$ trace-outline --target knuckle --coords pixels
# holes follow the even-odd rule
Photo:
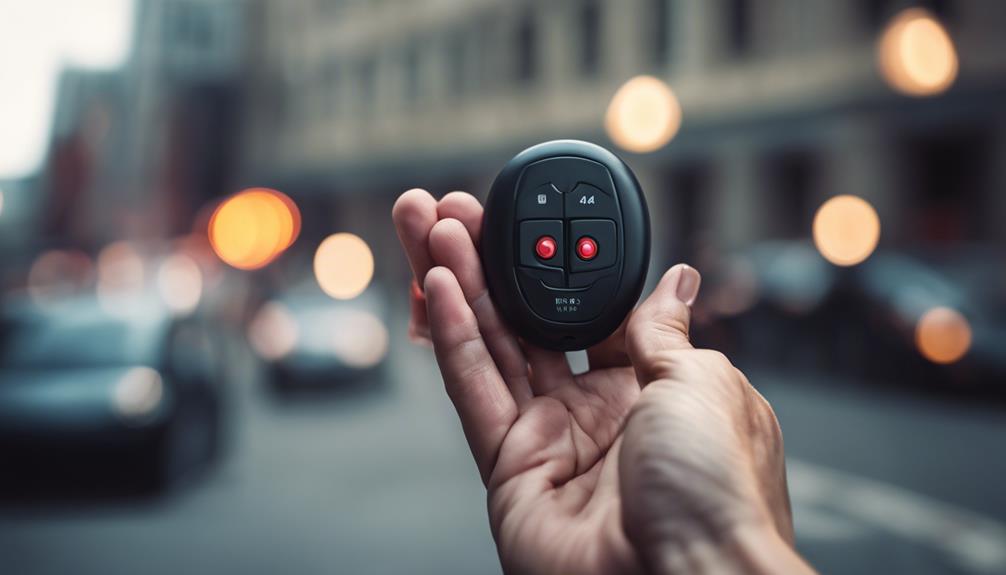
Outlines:
[[[686,350],[665,349],[650,353],[645,359],[645,368],[650,380],[656,383],[660,383],[666,385],[667,382],[659,381],[665,378],[670,378],[681,372],[684,364],[687,357]]]
[[[689,312],[686,306],[681,302],[675,300],[673,301],[663,302],[655,311],[650,321],[657,327],[664,329],[670,329],[687,335],[689,328]]]

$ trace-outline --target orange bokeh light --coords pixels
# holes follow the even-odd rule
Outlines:
[[[878,244],[880,233],[880,221],[876,211],[865,199],[851,195],[841,195],[829,199],[818,209],[813,222],[813,236],[816,247],[825,259],[838,266],[850,266],[858,264],[867,259],[873,252]]]
[[[957,52],[952,39],[942,24],[927,10],[919,8],[909,8],[898,14],[887,26],[881,36],[877,46],[878,65],[884,80],[896,91],[912,96],[930,96],[944,92],[953,84],[958,74],[959,64]]]
[[[634,153],[646,153],[655,151],[667,145],[678,132],[682,119],[682,111],[679,102],[672,89],[660,79],[650,76],[638,76],[629,80],[618,89],[608,107],[605,118],[605,128],[612,141],[621,148]]]
[[[945,307],[936,307],[925,312],[918,322],[915,333],[916,345],[922,355],[932,362],[940,364],[949,364],[960,360],[969,350],[972,340],[972,332],[968,321],[962,314],[953,309]]]
[[[317,248],[314,259],[314,270],[317,281],[324,292],[335,299],[353,299],[364,291],[372,280],[374,269],[374,258],[369,246],[361,237],[348,233],[337,233],[326,238]]]
[[[211,246],[220,259],[235,268],[247,270],[259,269],[270,263],[290,246],[299,235],[301,222],[299,210],[291,199],[278,191],[264,188],[253,188],[241,192],[227,199],[217,207],[210,219],[208,227],[208,235]]]

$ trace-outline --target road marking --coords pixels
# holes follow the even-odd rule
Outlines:
[[[855,522],[879,529],[944,552],[961,566],[978,573],[1006,573],[1006,524],[971,510],[940,501],[895,485],[842,472],[802,461],[789,459],[787,465],[791,496],[796,508],[797,521],[808,526],[808,533],[797,533],[801,536],[831,539],[855,536]],[[808,521],[801,521],[799,517],[806,517]]]

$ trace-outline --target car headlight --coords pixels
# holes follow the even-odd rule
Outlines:
[[[112,405],[117,414],[128,419],[138,419],[149,415],[155,411],[161,403],[164,395],[163,381],[160,374],[154,369],[147,367],[137,367],[129,369],[119,380],[114,387],[112,398]]]
[[[357,369],[364,369],[373,367],[380,363],[387,354],[389,343],[389,333],[383,322],[375,315],[367,311],[354,309],[344,309],[329,318],[327,324],[333,328],[330,344],[332,353],[347,366]]]

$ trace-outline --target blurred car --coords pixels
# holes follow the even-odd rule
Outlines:
[[[870,350],[870,362],[886,375],[960,389],[966,388],[1006,395],[1006,319],[1006,273],[1001,267],[987,265],[994,260],[994,254],[959,247],[950,252],[931,250],[920,252],[878,252],[856,269],[855,284],[857,291],[862,294],[877,343]],[[931,323],[922,319],[935,313],[945,318]]]
[[[859,266],[840,268],[827,263],[808,241],[763,242],[725,261],[712,273],[702,309],[713,319],[705,332],[719,339],[708,344],[730,350],[750,362],[795,369],[820,367],[846,375],[922,387],[1006,394],[1006,354],[1002,353],[1006,340],[1006,272],[986,264],[993,259],[988,253],[971,252],[959,247],[945,257],[932,250],[922,253],[879,250]],[[940,310],[944,319],[927,327],[921,319],[934,310]]]
[[[137,481],[145,487],[163,487],[209,460],[217,449],[220,427],[220,355],[209,330],[196,316],[176,316],[152,299],[135,299],[109,310],[95,296],[79,296],[38,306],[26,301],[8,302],[0,319],[0,452],[5,453],[4,481],[46,481],[72,488],[76,480],[110,476]]]
[[[326,295],[314,281],[306,281],[280,293],[260,306],[248,326],[248,338],[257,355],[265,362],[274,388],[278,390],[335,388],[376,379],[387,356],[389,337],[385,316],[387,305],[379,288],[373,285],[361,295],[349,300],[337,300]]]

